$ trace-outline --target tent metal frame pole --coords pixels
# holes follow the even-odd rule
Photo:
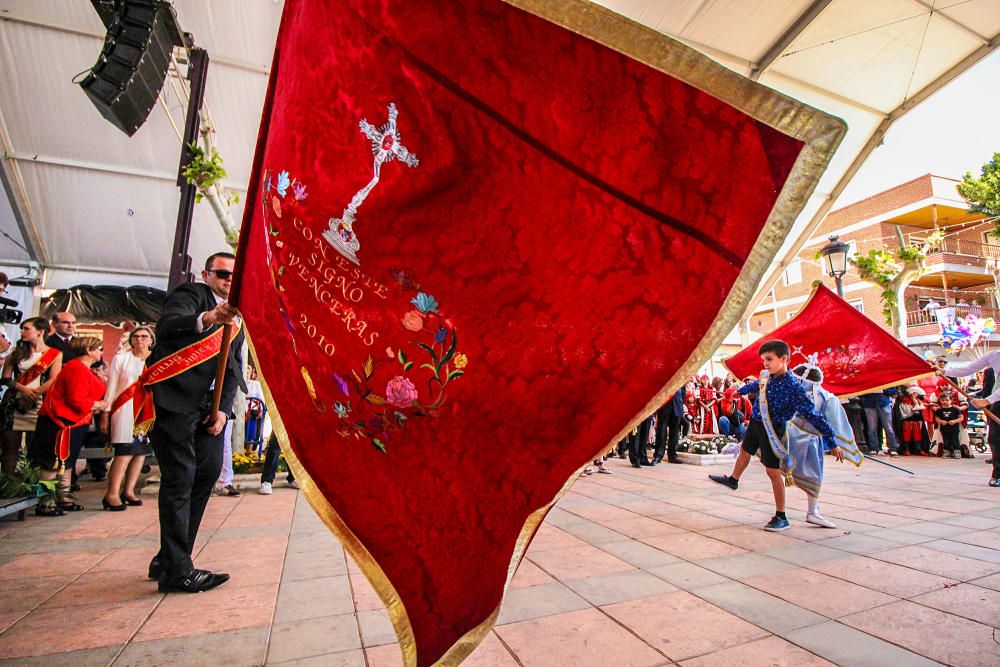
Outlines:
[[[798,254],[819,227],[833,205],[870,155],[882,142],[890,127],[900,118],[984,58],[1000,47],[1000,34],[997,34],[986,44],[978,48],[889,113],[875,130],[816,212],[779,262],[772,264],[770,272],[760,283],[754,296],[747,305],[744,313],[747,317],[752,316],[784,270],[797,258]],[[746,336],[749,332],[741,332]]]
[[[192,159],[191,145],[197,142],[201,121],[200,111],[204,99],[209,59],[207,52],[203,49],[195,47],[190,50],[188,77],[190,84],[190,96],[189,100],[177,180],[181,193],[168,281],[168,291],[184,283],[191,281],[191,260],[188,251],[197,187],[186,182],[183,172]]]
[[[40,237],[20,170],[12,155],[12,144],[5,130],[6,124],[0,109],[0,148],[3,152],[0,156],[0,186],[5,190],[14,218],[30,260],[44,265],[47,261],[48,257]]]
[[[176,182],[177,175],[171,172],[150,170],[137,168],[42,154],[29,154],[22,152],[11,152],[2,156],[7,160],[24,163],[68,167],[77,169],[135,177],[150,180]],[[224,180],[220,183],[228,190],[246,193],[247,183],[233,180]],[[182,140],[182,136],[177,139]]]
[[[809,27],[833,0],[815,0],[783,34],[772,45],[758,62],[754,64],[749,75],[751,80],[759,80],[760,76],[773,64],[790,45],[798,37]]]

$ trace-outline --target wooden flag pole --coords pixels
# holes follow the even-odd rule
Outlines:
[[[941,377],[952,387],[971,401],[974,397],[970,396],[967,392],[962,389],[949,378],[944,375],[940,370],[936,373]],[[981,408],[984,414],[988,416],[994,423],[1000,426],[1000,418],[999,418],[986,408]]]
[[[217,362],[215,383],[213,395],[211,417],[213,420],[215,415],[219,410],[221,402],[221,398],[228,359],[228,350],[233,337],[234,324],[227,324],[224,328],[220,352]]]

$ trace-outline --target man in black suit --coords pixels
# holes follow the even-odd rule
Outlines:
[[[49,347],[60,350],[63,354],[63,363],[69,361],[77,356],[69,350],[69,344],[74,336],[77,322],[76,318],[71,312],[57,312],[51,319],[54,332],[45,339],[45,344]]]
[[[222,435],[237,391],[243,384],[240,354],[244,338],[241,327],[228,350],[229,355],[219,411],[210,414],[216,364],[210,361],[200,363],[171,378],[152,385],[156,419],[149,437],[160,468],[159,514],[161,537],[160,551],[150,564],[149,576],[158,579],[160,591],[199,592],[216,587],[229,579],[229,575],[195,569],[190,556],[205,508],[221,469],[223,448]],[[226,302],[231,285],[234,256],[228,253],[218,253],[208,258],[202,276],[204,282],[180,285],[168,294],[156,331],[157,343],[147,361],[148,367],[190,345],[215,333],[223,324],[238,324],[238,311]]]
[[[684,406],[686,390],[683,385],[656,413],[657,425],[653,463],[657,464],[662,462],[665,452],[670,463],[681,463],[677,456],[677,450],[684,411]]]
[[[642,466],[651,466],[655,465],[648,459],[647,451],[650,423],[650,417],[646,417],[637,427],[636,435],[633,436],[629,443],[629,459],[631,464],[634,468],[638,468]]]

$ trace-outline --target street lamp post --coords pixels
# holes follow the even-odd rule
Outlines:
[[[844,295],[842,281],[843,276],[847,273],[847,260],[850,244],[838,241],[838,235],[831,235],[827,244],[822,248],[821,252],[822,256],[826,258],[828,271],[827,274],[835,279],[838,294],[842,299]]]

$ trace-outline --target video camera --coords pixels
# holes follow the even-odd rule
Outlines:
[[[14,308],[19,302],[5,297],[0,297],[0,323],[9,324],[19,324],[23,319],[23,312]]]

